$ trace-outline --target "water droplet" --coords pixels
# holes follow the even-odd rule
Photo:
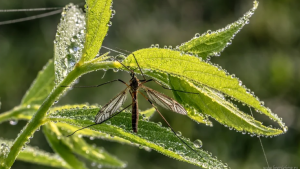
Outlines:
[[[160,122],[156,123],[160,126],[162,126],[162,123]]]
[[[198,139],[194,141],[194,146],[197,148],[201,148],[203,145],[202,141]]]
[[[17,120],[10,120],[10,125],[15,125],[19,122]]]
[[[110,20],[107,24],[107,26],[110,26],[108,27],[112,26],[112,22]]]
[[[111,121],[107,121],[106,124],[110,125],[111,123]]]
[[[156,46],[153,44],[151,44],[150,48],[154,48]]]
[[[242,81],[239,81],[239,85],[242,86]]]
[[[177,133],[178,136],[181,136],[182,134],[179,130]]]
[[[209,30],[208,29],[207,34],[211,34],[212,32],[213,31]]]
[[[155,48],[159,48],[159,44],[155,44]]]
[[[111,10],[111,12],[112,16],[116,14],[116,11],[115,10]]]
[[[288,131],[288,127],[286,126],[285,125],[283,129],[285,133],[286,132]]]
[[[200,37],[200,33],[196,33],[195,36],[195,38],[199,38]]]

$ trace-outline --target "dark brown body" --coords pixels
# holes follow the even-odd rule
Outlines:
[[[140,82],[139,81],[137,78],[138,77],[133,76],[131,80],[130,81],[130,92],[132,96],[132,126],[133,132],[136,132],[137,134],[138,123],[139,115],[138,108],[137,95],[137,91],[139,87]]]

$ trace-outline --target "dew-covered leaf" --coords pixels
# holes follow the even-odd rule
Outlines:
[[[287,129],[281,119],[277,115],[272,113],[270,109],[265,107],[259,100],[258,98],[249,92],[249,89],[247,89],[243,86],[241,81],[233,76],[228,75],[227,72],[218,66],[212,65],[211,63],[205,62],[198,58],[190,55],[179,53],[181,52],[168,49],[150,48],[148,49],[144,49],[134,52],[137,60],[140,66],[144,71],[145,74],[152,73],[153,70],[176,77],[178,77],[182,80],[186,80],[190,81],[197,86],[204,86],[212,89],[223,95],[231,97],[240,102],[253,108],[262,113],[266,115],[270,118],[275,121],[286,131]],[[137,67],[136,61],[134,59],[132,54],[124,60],[124,64],[133,67]]]
[[[151,108],[144,111],[141,111],[140,114],[144,117],[150,119],[155,112],[156,111],[154,107]]]
[[[80,9],[75,5],[69,3],[63,10],[59,25],[58,25],[55,39],[54,44],[54,53],[55,75],[55,83],[56,85],[63,80],[81,58],[83,47],[85,40],[85,16],[81,9]]]
[[[88,137],[90,140],[99,139],[115,142],[122,143],[120,144],[125,144],[133,146],[137,146],[137,147],[145,149],[146,151],[150,151],[150,149],[148,147],[139,145],[129,141],[129,140],[124,139],[119,137],[110,135],[105,133],[100,133],[102,132],[86,129],[85,130],[81,130],[76,132],[78,134],[82,136]],[[69,132],[73,132],[81,128],[81,127],[76,126],[65,123],[63,123],[59,122],[55,125],[63,129],[68,131]]]
[[[42,104],[44,100],[48,95],[54,87],[54,65],[52,60],[49,60],[47,64],[44,67],[38,74],[38,75],[31,85],[29,89],[28,89],[21,102],[21,105],[30,105],[28,106],[35,104]]]
[[[59,154],[60,157],[65,160],[67,164],[71,166],[71,168],[78,169],[86,169],[86,167],[84,163],[77,159],[75,155],[74,155],[69,147],[63,142],[62,137],[63,137],[58,128],[51,122],[49,122],[49,123],[43,126],[43,131],[47,140],[49,144],[56,153]]]
[[[233,23],[228,25],[224,28],[214,31],[209,30],[201,35],[198,33],[189,41],[184,43],[179,47],[178,48],[180,51],[187,52],[195,54],[204,59],[211,56],[220,56],[220,52],[222,52],[227,46],[231,44],[232,40],[235,36],[242,28],[245,25],[249,23],[249,20],[251,16],[252,16],[258,5],[258,1],[254,1],[253,8],[251,9],[246,13],[240,19]]]
[[[99,148],[95,146],[92,146],[86,143],[80,134],[75,134],[71,137],[65,137],[64,136],[63,141],[72,151],[80,156],[82,156],[89,160],[93,162],[92,164],[94,165],[107,167],[118,168],[123,168],[127,165],[125,163],[119,160],[108,153],[102,148]],[[62,128],[60,128],[60,132],[65,136],[70,134],[71,133],[66,130]]]
[[[9,111],[1,113],[0,116],[0,123],[4,122],[5,121],[11,120],[16,122],[18,120],[27,120],[31,119],[32,115],[37,111],[40,106],[41,105],[30,105],[28,106],[18,106]],[[13,121],[12,123],[14,123]]]
[[[257,121],[251,116],[240,111],[234,104],[230,102],[225,99],[224,95],[215,90],[210,88],[203,85],[199,85],[197,86],[189,81],[185,80],[175,77],[169,76],[169,83],[171,87],[178,90],[194,92],[199,94],[182,93],[174,91],[174,95],[178,98],[179,96],[180,103],[185,105],[187,104],[197,110],[195,112],[204,112],[205,114],[210,116],[219,122],[227,126],[231,129],[233,128],[241,132],[245,133],[246,131],[250,134],[264,135],[268,136],[277,135],[283,132],[280,130],[271,128],[264,126],[261,122]]]
[[[86,36],[85,38],[86,42],[84,46],[83,58],[81,58],[85,61],[88,61],[92,59],[96,56],[99,51],[103,41],[108,31],[109,26],[111,26],[111,24],[110,20],[112,16],[115,12],[111,9],[112,7],[112,0],[87,0],[86,3],[86,11],[87,21],[86,32]]]
[[[54,167],[59,168],[72,168],[67,164],[66,164],[64,160],[59,156],[55,154],[49,153],[34,147],[29,146],[25,146],[27,147],[22,151],[21,151],[17,157],[17,160],[33,163],[42,165]],[[1,148],[0,155],[1,156],[6,152],[4,151],[9,151],[9,147],[13,146],[12,145],[13,141],[6,140],[4,139],[0,139]]]
[[[123,144],[127,144],[131,145],[138,146],[138,145],[122,138],[116,136],[112,136],[108,134],[104,133],[101,133],[97,131],[86,129],[88,130],[81,130],[75,133],[91,138],[89,139],[94,139],[99,138],[105,140],[122,143]],[[87,107],[88,106],[82,104],[80,105],[66,105],[52,108],[49,113],[53,113],[65,110],[66,109],[71,110],[71,109],[75,110],[82,109],[86,109]],[[56,127],[57,126],[69,132],[71,132],[75,131],[80,128],[66,123],[56,123]],[[94,105],[90,105],[89,108],[100,109],[100,106]],[[145,148],[146,150],[150,150],[149,149],[148,147],[142,147]]]
[[[201,157],[184,145],[174,134],[171,130],[160,125],[149,121],[143,120],[142,116],[140,116],[138,133],[136,134],[132,132],[131,121],[131,113],[127,112],[122,112],[101,125],[97,125],[93,126],[85,130],[93,130],[101,133],[105,133],[110,135],[119,137],[140,145],[142,146],[146,146],[159,152],[170,157],[199,166],[206,168],[209,167],[216,168],[216,166],[222,168],[226,168],[225,165],[218,160],[214,158],[207,152],[201,149],[197,149],[198,146],[189,141],[188,139],[181,137],[188,144],[199,154],[203,157]],[[57,122],[62,122],[70,124],[75,126],[82,127],[93,124],[95,116],[98,112],[100,108],[88,108],[82,109],[74,109],[57,111],[48,115],[48,119]]]

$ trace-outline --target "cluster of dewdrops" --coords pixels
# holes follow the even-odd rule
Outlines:
[[[58,24],[56,36],[54,42],[55,58],[54,56],[55,72],[55,83],[57,84],[62,81],[73,68],[78,61],[80,60],[83,48],[83,45],[85,41],[85,16],[81,9],[76,6],[72,4],[68,4],[63,10],[59,25]]]

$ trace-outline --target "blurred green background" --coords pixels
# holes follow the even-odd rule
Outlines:
[[[280,116],[289,128],[287,133],[278,137],[261,139],[263,143],[270,166],[287,166],[300,167],[300,117],[299,113],[300,101],[300,59],[299,55],[300,41],[300,2],[296,0],[277,1],[269,0],[263,0],[250,20],[250,24],[245,26],[237,35],[230,46],[218,57],[212,58],[212,62],[217,63],[242,80],[244,84],[254,92],[272,111]],[[179,1],[173,0],[162,1],[158,0],[147,1],[132,0],[128,1],[114,1],[113,7],[116,11],[116,15],[112,20],[112,25],[103,44],[114,49],[119,48],[132,51],[148,47],[152,44],[169,45],[175,46],[190,39],[197,33],[203,33],[209,29],[217,30],[235,21],[252,7],[252,1],[233,0],[229,1],[215,0],[183,0]],[[56,15],[45,18],[26,22],[0,26],[0,94],[2,105],[0,112],[8,111],[20,103],[21,99],[39,71],[53,55],[53,42],[60,15]],[[199,125],[187,117],[163,110],[163,113],[175,130],[180,130],[184,135],[192,140],[201,139],[203,143],[203,149],[207,150],[231,167],[248,169],[267,167],[258,138],[231,131],[212,119],[214,127],[208,127],[202,124]],[[101,140],[86,140],[91,143],[95,143],[121,159],[128,162],[128,169],[177,169],[186,168],[192,169],[198,167],[171,159],[154,151],[148,152],[139,148]],[[125,87],[119,84],[113,84],[100,88],[72,90],[59,101],[58,105],[81,103],[97,103],[103,105]],[[49,0],[12,0],[8,1],[0,1],[0,9],[48,7],[61,7],[71,2],[77,4],[83,2],[78,0],[71,1]],[[79,81],[79,85],[93,85],[117,78],[129,80],[130,76],[124,72],[115,73],[110,69],[102,79],[103,72],[99,71],[85,75]],[[11,125],[7,122],[0,124],[0,137],[14,139],[26,123],[25,121],[20,121],[15,125]],[[37,131],[30,143],[47,151],[52,152],[41,131]],[[39,14],[44,12],[23,12],[19,13],[0,13],[0,21],[9,20]],[[19,169],[42,168],[46,167],[18,161],[11,168]],[[270,120],[266,117],[255,114],[253,115],[266,124],[271,124]],[[151,107],[140,97],[139,105],[141,110]],[[172,97],[170,92],[164,90],[155,84],[149,86]],[[156,121],[163,121],[156,115],[152,119]]]

